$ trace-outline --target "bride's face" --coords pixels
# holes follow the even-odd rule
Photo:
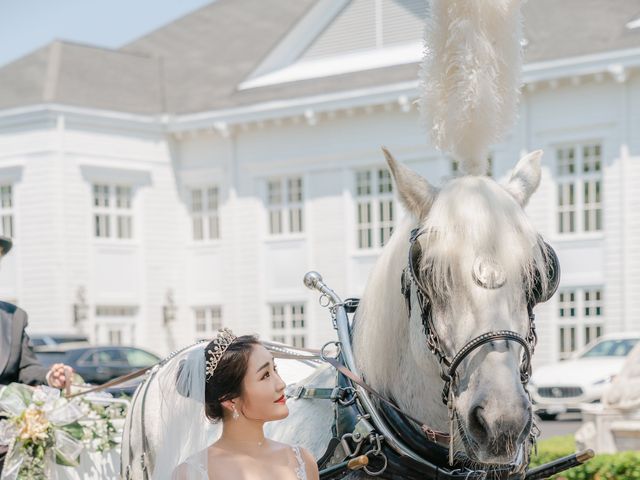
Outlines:
[[[247,371],[243,381],[243,393],[241,397],[241,411],[247,418],[268,421],[279,420],[288,416],[289,411],[285,402],[284,391],[286,385],[277,372],[272,354],[261,345],[255,345],[249,358]]]

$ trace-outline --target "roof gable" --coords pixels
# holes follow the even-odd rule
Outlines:
[[[423,48],[422,38],[428,10],[428,0],[320,0],[309,13],[253,72],[238,88],[243,89],[373,69],[416,62],[421,59]],[[304,26],[307,37],[299,34],[296,30]],[[288,56],[280,55],[280,51],[289,52]]]
[[[306,60],[361,51],[379,50],[393,46],[411,44],[419,44],[423,37],[424,26],[427,15],[428,4],[426,0],[352,0],[302,55],[300,60]]]

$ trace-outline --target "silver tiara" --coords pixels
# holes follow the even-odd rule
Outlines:
[[[213,346],[207,350],[206,354],[207,358],[206,363],[206,379],[209,380],[214,373],[220,360],[228,348],[233,342],[237,338],[229,328],[223,328],[218,331],[217,337],[213,341]]]

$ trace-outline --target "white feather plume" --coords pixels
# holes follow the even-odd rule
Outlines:
[[[425,55],[420,74],[422,95],[419,101],[421,115],[430,133],[433,144],[439,149],[449,153],[459,160],[465,173],[478,175],[487,172],[487,158],[490,145],[500,140],[502,136],[515,122],[521,82],[522,51],[521,46],[521,0],[432,0],[425,36]]]

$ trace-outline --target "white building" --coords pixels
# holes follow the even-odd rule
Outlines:
[[[86,332],[97,342],[133,343],[161,353],[210,334],[221,324],[291,343],[317,346],[334,337],[329,316],[300,282],[305,272],[316,268],[342,297],[361,295],[368,273],[399,214],[379,147],[386,144],[397,157],[436,184],[456,172],[451,160],[429,147],[414,106],[426,0],[219,0],[115,51],[58,41],[0,69],[0,214],[3,233],[14,237],[15,249],[4,259],[0,276],[0,298],[18,303],[30,313],[30,332]],[[640,21],[636,0],[539,0],[525,4],[526,49],[525,84],[519,123],[505,141],[492,150],[492,176],[504,176],[525,150],[544,148],[543,183],[527,209],[536,226],[559,253],[563,269],[561,289],[551,302],[537,309],[540,342],[538,361],[551,361],[603,332],[640,328],[640,251]]]

